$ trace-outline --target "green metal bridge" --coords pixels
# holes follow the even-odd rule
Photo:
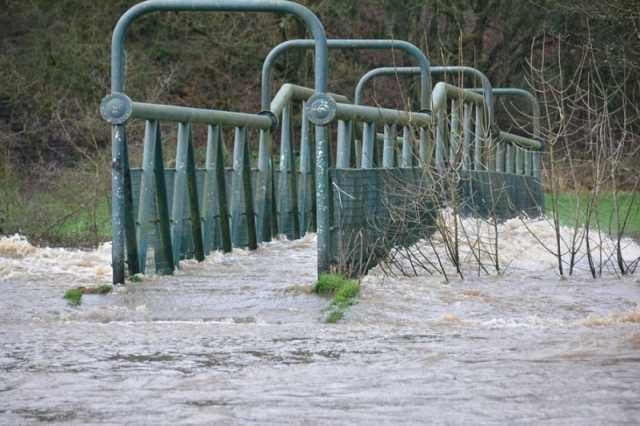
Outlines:
[[[213,250],[231,251],[234,246],[253,249],[281,234],[295,240],[310,232],[317,232],[318,273],[337,269],[352,274],[364,274],[389,245],[410,244],[418,238],[407,228],[390,240],[384,231],[395,221],[388,208],[403,202],[401,194],[429,190],[439,200],[425,209],[445,205],[452,186],[464,201],[462,213],[505,218],[523,214],[538,215],[544,202],[540,182],[540,156],[545,146],[540,139],[539,108],[534,96],[521,89],[494,89],[486,75],[471,67],[434,67],[419,48],[403,40],[327,40],[323,25],[311,11],[293,2],[281,0],[148,0],[133,7],[122,16],[113,32],[111,94],[101,101],[101,114],[112,127],[112,175],[113,283],[124,284],[126,274],[144,273],[152,265],[158,273],[171,274],[183,259],[194,258],[201,261]],[[132,101],[125,93],[124,44],[127,28],[141,15],[164,11],[222,12],[272,12],[292,14],[303,21],[314,38],[307,40],[291,40],[275,47],[263,62],[261,98],[262,111],[258,113],[212,110]],[[394,53],[401,52],[413,58],[418,66],[379,68],[367,72],[357,85],[352,102],[346,95],[329,92],[329,49],[387,49],[391,66]],[[416,75],[420,77],[419,109],[415,112],[362,104],[366,87],[373,78],[386,75]],[[314,49],[314,88],[285,83],[272,97],[272,65],[289,49]],[[495,119],[494,96],[523,96],[531,102],[531,137],[501,131]],[[131,167],[128,155],[127,124],[135,119],[145,122],[143,162],[140,168]],[[164,167],[162,125],[178,126],[175,168]],[[431,76],[449,74],[473,76],[483,84],[478,88],[463,88],[441,82],[433,86]],[[193,142],[195,126],[207,128],[206,162],[197,165]],[[223,135],[234,134],[232,167],[226,167]],[[257,157],[250,152],[250,140],[258,141]],[[274,152],[274,138],[279,138],[279,152]],[[427,214],[419,219],[427,222],[433,219]]]

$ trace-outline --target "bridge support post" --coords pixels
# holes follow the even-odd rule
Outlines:
[[[332,193],[330,186],[329,171],[329,148],[327,127],[317,125],[315,129],[316,139],[316,174],[317,236],[317,263],[318,275],[329,271],[331,263],[330,252],[330,221],[331,223],[330,197]]]
[[[125,280],[125,263],[124,218],[125,214],[124,173],[124,157],[123,153],[126,149],[125,132],[124,126],[120,125],[116,125],[112,127],[112,256],[113,284],[124,284]]]

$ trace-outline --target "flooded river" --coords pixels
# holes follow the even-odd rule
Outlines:
[[[592,280],[582,264],[574,278],[559,279],[554,260],[515,220],[502,225],[501,255],[507,271],[499,277],[468,273],[465,280],[444,281],[442,277],[386,278],[376,269],[363,280],[361,297],[336,326],[322,322],[328,301],[308,292],[315,278],[315,239],[311,236],[297,242],[280,241],[265,245],[255,252],[235,251],[230,255],[213,254],[203,263],[184,262],[182,270],[173,277],[149,276],[105,296],[85,295],[81,307],[70,307],[62,297],[67,288],[110,282],[110,246],[93,251],[36,248],[20,237],[0,238],[0,423],[10,425],[35,424],[173,425],[296,424],[316,425],[487,424],[640,424],[640,275],[620,279],[608,272],[602,280]],[[631,258],[640,256],[640,247],[627,240],[625,254]],[[553,240],[546,227],[542,239]]]

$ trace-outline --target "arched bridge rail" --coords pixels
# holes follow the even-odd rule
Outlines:
[[[470,90],[443,83],[431,86],[431,74],[454,71],[448,67],[431,67],[428,59],[415,45],[399,40],[327,40],[321,22],[308,9],[287,0],[148,0],[129,9],[115,27],[112,48],[112,93],[101,102],[102,116],[112,125],[113,251],[113,282],[124,283],[126,268],[129,274],[145,272],[152,266],[159,273],[171,274],[186,257],[201,260],[212,250],[230,251],[235,247],[252,249],[280,234],[296,240],[308,232],[317,232],[318,272],[336,269],[355,274],[365,273],[379,255],[379,232],[390,219],[387,207],[396,192],[414,187],[438,187],[440,176],[454,171],[462,193],[480,207],[477,214],[490,214],[501,208],[506,217],[524,212],[535,214],[540,208],[539,151],[544,147],[537,137],[530,138],[499,131],[493,121],[493,95],[507,95],[495,88],[479,71],[467,68],[456,70],[482,77],[483,88]],[[155,104],[131,100],[125,93],[123,58],[125,31],[139,17],[154,11],[183,11],[272,12],[293,14],[305,22],[314,40],[291,40],[276,47],[268,56],[263,67],[260,113],[251,113]],[[361,105],[363,83],[357,87],[355,104],[344,95],[327,92],[328,49],[388,49],[390,64],[397,49],[416,57],[419,67],[386,69],[420,75],[419,112]],[[285,83],[271,99],[271,68],[277,57],[290,48],[315,49],[315,88]],[[143,160],[140,168],[129,167],[126,126],[132,119],[145,121]],[[165,167],[166,125],[175,126],[176,150],[174,168]],[[195,126],[206,127],[206,160],[197,165],[194,143]],[[224,137],[233,137],[233,153],[227,160]],[[396,243],[410,244],[415,236],[402,236]],[[373,69],[363,80],[387,73]],[[495,189],[507,197],[501,201],[492,196]]]

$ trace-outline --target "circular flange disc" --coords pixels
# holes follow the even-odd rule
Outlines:
[[[306,106],[308,118],[314,124],[322,126],[329,124],[335,118],[337,111],[337,105],[334,99],[327,95],[326,94],[316,93],[307,101]]]
[[[115,93],[105,97],[101,102],[100,108],[100,112],[103,118],[108,122],[112,124],[124,124],[130,117],[132,113],[132,102],[130,98],[122,93]]]

